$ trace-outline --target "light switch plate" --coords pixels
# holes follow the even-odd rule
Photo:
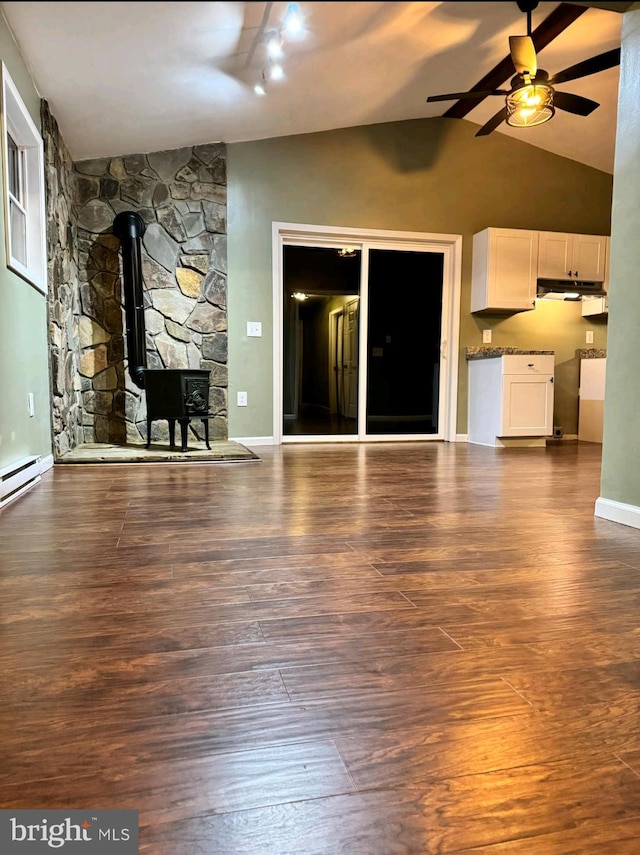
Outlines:
[[[487,344],[492,342],[492,330],[490,329],[484,329],[483,332],[483,343]]]
[[[586,343],[589,344],[593,344],[594,340],[594,332],[591,330],[587,330],[586,333]]]
[[[247,337],[262,337],[262,326],[261,322],[247,322]]]
[[[237,406],[242,407],[247,406],[247,391],[237,391]]]

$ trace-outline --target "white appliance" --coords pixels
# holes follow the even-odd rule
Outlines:
[[[579,409],[578,430],[578,439],[585,442],[603,443],[603,423],[605,388],[606,357],[603,358],[581,358],[580,366]]]

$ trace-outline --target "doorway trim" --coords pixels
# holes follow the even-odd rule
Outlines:
[[[272,222],[273,361],[273,430],[274,444],[283,444],[283,333],[282,324],[283,302],[283,249],[285,245],[333,247],[337,244],[366,243],[370,249],[378,242],[388,248],[390,244],[398,248],[416,245],[425,251],[441,252],[443,256],[443,332],[446,337],[441,343],[441,356],[444,366],[445,390],[444,425],[443,434],[445,441],[456,441],[457,406],[462,244],[462,235],[366,229],[281,222]],[[310,442],[360,441],[357,436],[343,435],[316,439],[301,437],[295,440]],[[397,441],[403,441],[403,436],[398,436]],[[376,441],[373,437],[366,441]]]

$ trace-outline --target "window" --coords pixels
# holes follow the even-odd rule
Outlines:
[[[3,164],[7,266],[42,291],[46,293],[46,249],[43,156],[43,144],[41,136],[25,106],[3,62],[2,64],[2,120]]]

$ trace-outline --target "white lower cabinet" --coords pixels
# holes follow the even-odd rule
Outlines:
[[[554,355],[509,354],[495,357],[469,360],[469,390],[468,439],[470,443],[494,446],[506,446],[514,443],[515,438],[526,439],[544,438],[553,434],[554,378]]]

